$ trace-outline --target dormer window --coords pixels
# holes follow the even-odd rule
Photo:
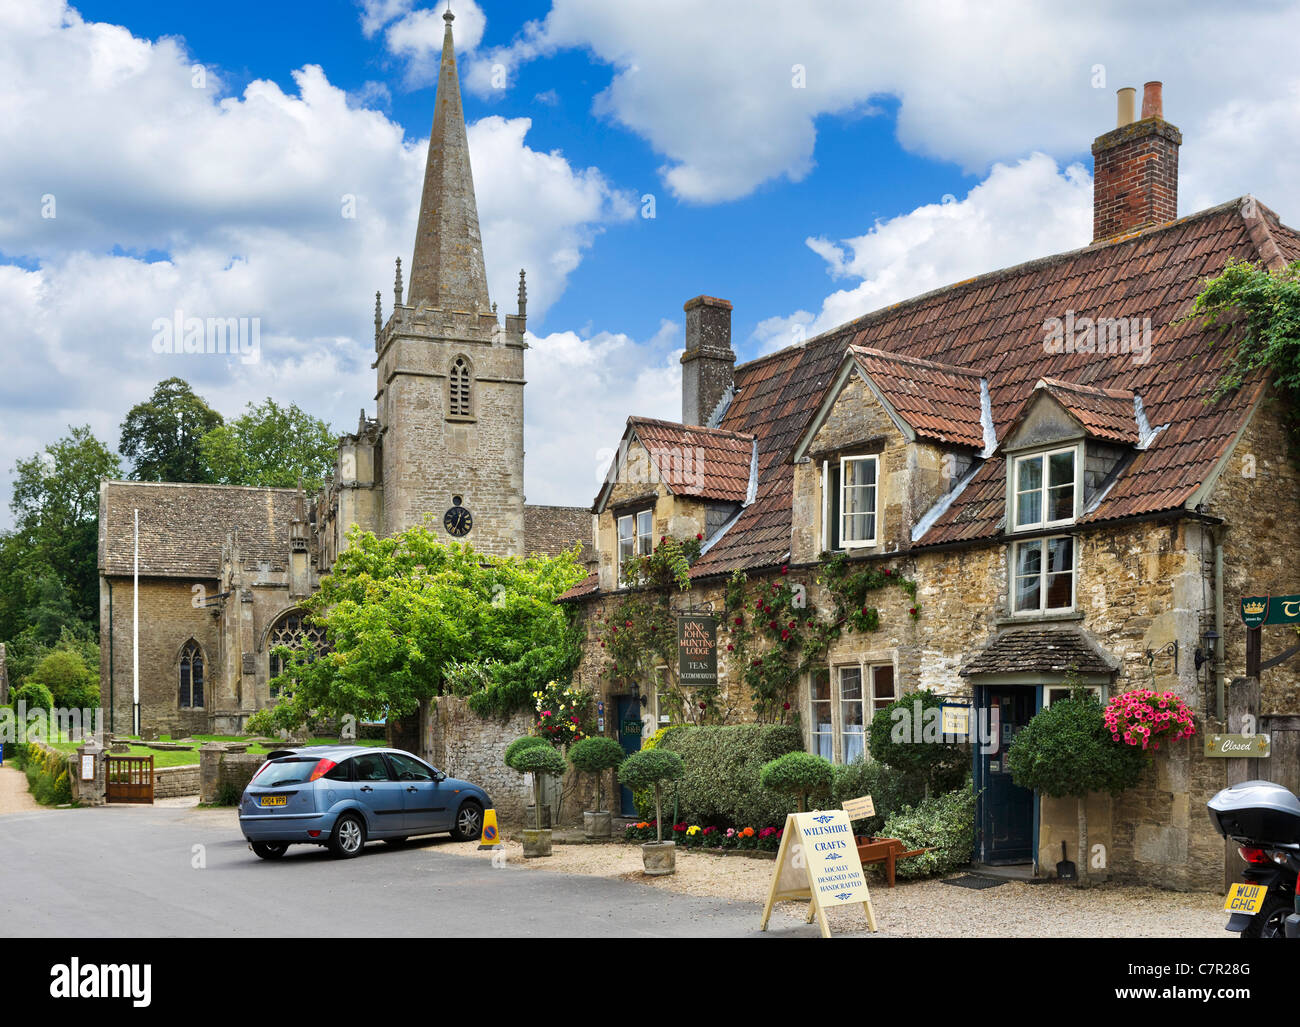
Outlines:
[[[650,555],[653,549],[653,509],[647,509],[617,517],[618,543],[618,579],[620,583],[624,581],[626,564],[636,557]]]
[[[823,495],[824,503],[822,536],[825,550],[835,551],[876,545],[879,537],[878,492],[879,456],[871,455],[846,457],[823,463]]]
[[[1015,458],[1012,503],[1015,531],[1073,523],[1076,516],[1076,489],[1077,447],[1064,448]]]

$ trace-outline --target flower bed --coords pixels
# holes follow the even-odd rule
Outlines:
[[[671,837],[679,848],[695,850],[719,852],[735,851],[740,852],[773,853],[778,850],[783,829],[773,827],[755,828],[751,826],[722,828],[689,824],[684,822],[671,826]],[[653,841],[657,838],[656,824],[653,820],[630,825],[625,829],[625,842]]]

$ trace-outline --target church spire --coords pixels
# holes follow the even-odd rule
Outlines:
[[[424,303],[441,309],[488,313],[490,306],[452,32],[453,15],[449,9],[443,16],[446,24],[439,77],[414,252],[409,273],[408,306]]]

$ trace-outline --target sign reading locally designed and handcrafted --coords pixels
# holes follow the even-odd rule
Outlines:
[[[842,803],[842,807],[851,821],[855,821],[870,818],[876,816],[872,796],[868,795],[862,797],[846,800]]]
[[[1271,756],[1271,737],[1266,734],[1247,735],[1243,734],[1215,734],[1204,736],[1204,756],[1214,758],[1267,758]]]
[[[1247,628],[1257,628],[1265,625],[1300,624],[1300,594],[1296,595],[1243,597],[1241,601],[1241,618]]]
[[[704,615],[684,614],[679,616],[677,639],[679,659],[679,679],[682,686],[701,687],[716,686],[718,680],[716,622],[712,616]]]
[[[766,930],[774,904],[779,901],[807,899],[810,903],[806,923],[817,917],[822,937],[831,937],[825,911],[826,907],[862,903],[871,932],[877,931],[876,921],[848,813],[841,809],[788,815],[782,837],[772,881],[762,917],[760,930]]]

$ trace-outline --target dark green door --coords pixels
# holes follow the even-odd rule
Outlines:
[[[641,708],[638,700],[630,696],[618,696],[616,702],[616,706],[618,739],[625,753],[630,754],[640,750],[641,746]],[[620,785],[620,814],[626,817],[635,817],[637,813],[631,789]]]
[[[1032,686],[986,686],[980,690],[981,737],[989,737],[987,743],[977,746],[975,757],[976,787],[979,792],[977,811],[977,857],[982,863],[1005,864],[1029,862],[1033,859],[1035,793],[1014,783],[1007,764],[1007,751],[1017,732],[1023,728],[1034,714],[1037,702],[1037,689]]]

